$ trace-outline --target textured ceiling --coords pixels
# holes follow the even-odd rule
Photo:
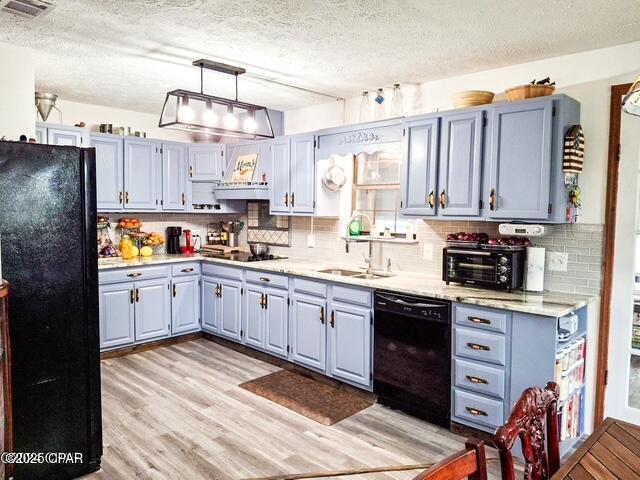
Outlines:
[[[401,83],[425,81],[549,57],[640,40],[640,0],[547,0],[540,2],[505,0],[254,0],[127,0],[111,1],[89,0],[53,0],[57,8],[40,19],[26,20],[7,14],[0,14],[0,41],[34,48],[37,89],[57,93],[65,99],[124,108],[144,112],[158,113],[166,91],[177,88],[198,89],[199,74],[190,61],[203,57],[244,66],[251,73],[343,97],[357,95],[361,90]],[[288,109],[330,100],[323,97],[240,77],[240,99],[279,109]],[[205,73],[205,92],[223,96],[232,95],[232,79],[215,73]]]

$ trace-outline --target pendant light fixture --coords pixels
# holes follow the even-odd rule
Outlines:
[[[193,132],[199,132],[248,139],[275,138],[268,112],[266,107],[238,101],[238,76],[245,73],[246,69],[208,60],[203,59],[194,61],[193,65],[200,68],[200,93],[180,89],[167,92],[159,123],[159,127],[173,128]],[[208,95],[203,93],[203,83],[204,69],[212,70],[235,76],[235,99],[230,99]]]
[[[623,99],[623,107],[624,111],[633,115],[640,115],[640,77],[639,75]]]

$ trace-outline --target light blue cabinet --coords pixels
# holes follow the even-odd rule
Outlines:
[[[453,216],[476,216],[480,214],[483,144],[483,127],[484,111],[473,111],[464,113],[443,115],[441,119],[441,132],[437,196],[439,215],[444,217]]]
[[[161,148],[162,154],[162,209],[166,211],[185,211],[187,203],[187,149],[184,145],[164,143]]]
[[[125,198],[124,209],[134,211],[155,211],[159,209],[159,198],[160,192],[158,187],[159,169],[159,147],[157,143],[142,139],[124,139],[124,178]]]
[[[85,139],[85,135],[83,131],[79,129],[77,130],[73,130],[65,128],[49,127],[47,129],[47,143],[51,145],[71,146],[80,147],[87,146]]]
[[[241,341],[242,337],[241,321],[242,303],[241,301],[242,285],[241,281],[226,279],[219,280],[219,289],[218,306],[219,316],[218,333],[236,341]]]
[[[218,330],[219,314],[218,310],[217,293],[218,283],[217,279],[207,276],[203,276],[201,280],[201,293],[200,291],[201,302],[202,329],[215,334]]]
[[[199,284],[200,280],[198,275],[190,275],[188,276],[173,278],[172,283],[171,316],[171,331],[172,335],[181,334],[196,331],[200,328],[200,288]]]
[[[159,279],[157,280],[148,280],[135,283],[135,341],[150,340],[170,336],[171,310],[168,279]]]
[[[206,144],[208,145],[198,145],[190,146],[188,150],[188,170],[189,180],[194,181],[219,181],[223,179],[225,169],[224,160],[224,146],[216,145]]]
[[[276,138],[272,145],[272,163],[273,173],[270,185],[270,212],[274,214],[313,214],[315,209],[315,139],[314,135],[305,134],[293,136]]]
[[[100,335],[100,348],[105,349],[128,345],[134,343],[134,288],[132,284],[126,283],[125,284],[105,285],[99,287],[99,313]]]
[[[553,99],[544,99],[511,105],[495,106],[490,111],[489,127],[488,182],[487,188],[489,207],[486,216],[490,219],[546,220],[549,216],[552,143]],[[561,162],[561,157],[556,160]]]
[[[291,213],[305,214],[304,213],[312,214],[314,211],[315,186],[314,135],[299,135],[291,138],[290,154],[291,156],[291,188],[290,199]]]
[[[326,299],[314,297],[294,292],[292,296],[292,303],[290,313],[291,349],[291,359],[295,362],[318,370],[325,371],[326,367]]]
[[[35,132],[35,138],[37,143],[40,144],[46,144],[47,142],[47,127],[42,125],[36,125]]]
[[[370,307],[357,306],[334,301],[330,305],[329,332],[330,374],[335,377],[366,386],[371,384],[371,342],[372,316]]]
[[[244,315],[244,332],[245,330],[244,340],[245,344],[261,349],[264,348],[265,330],[264,298],[265,294],[263,287],[248,284],[246,290],[243,313]]]
[[[273,354],[286,357],[288,353],[287,349],[288,345],[288,296],[287,291],[271,288],[265,290],[265,322],[264,345],[265,350]]]
[[[406,215],[433,216],[437,214],[437,178],[439,130],[439,117],[428,117],[427,118],[411,122],[406,125],[403,149],[402,184],[404,191],[402,197],[402,213]]]
[[[274,140],[271,148],[272,156],[272,164],[273,174],[269,183],[270,187],[270,212],[273,214],[288,214],[290,211],[289,199],[290,191],[290,178],[291,174],[290,165],[290,143],[288,137],[281,137]]]
[[[98,211],[103,211],[115,212],[123,210],[124,198],[124,156],[123,141],[118,138],[112,138],[105,136],[91,136],[90,138],[92,147],[94,147],[96,152],[96,173],[97,207]]]

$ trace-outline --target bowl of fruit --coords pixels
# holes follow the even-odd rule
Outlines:
[[[476,233],[456,232],[458,233],[447,234],[447,242],[448,246],[455,247],[476,247],[487,242],[489,239],[489,235],[485,233]]]
[[[145,246],[150,248],[154,254],[160,254],[164,253],[164,247],[165,240],[164,236],[156,232],[151,232],[145,240]]]
[[[117,225],[120,229],[127,230],[137,230],[142,227],[142,223],[136,218],[130,218],[124,217],[119,219]]]
[[[492,250],[523,250],[527,247],[533,245],[529,238],[525,237],[500,237],[498,238],[491,238],[484,244],[480,247],[487,249]]]

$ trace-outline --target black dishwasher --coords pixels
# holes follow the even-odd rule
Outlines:
[[[378,396],[378,402],[449,429],[451,386],[451,302],[418,297],[401,295],[381,291],[375,293],[374,366],[374,391]]]

